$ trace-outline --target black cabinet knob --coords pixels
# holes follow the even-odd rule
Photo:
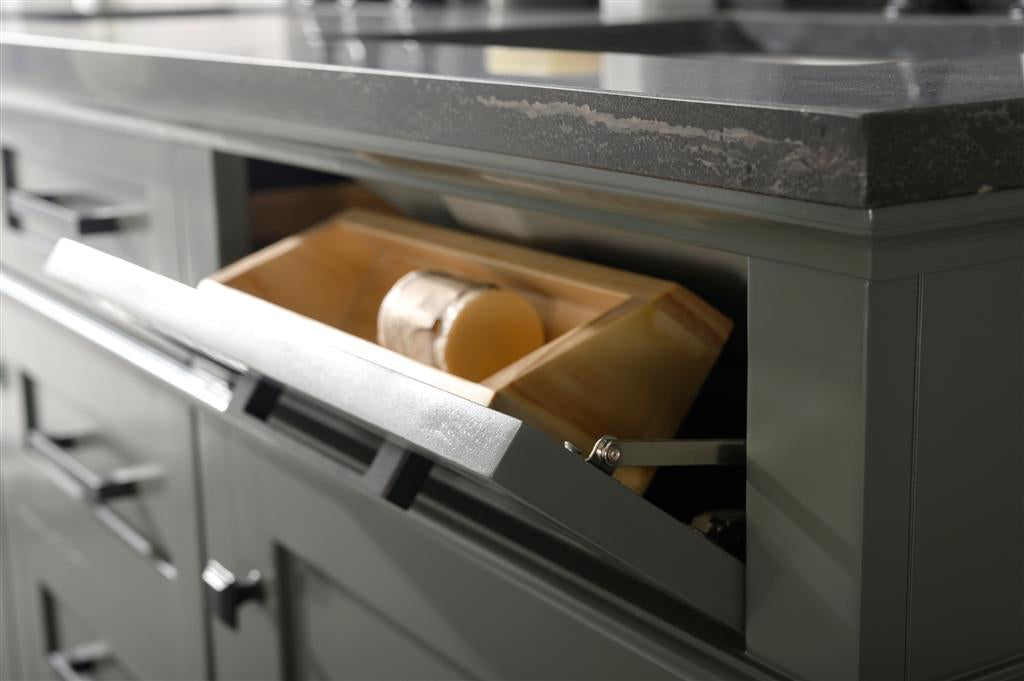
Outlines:
[[[210,612],[227,626],[233,629],[237,628],[237,612],[240,605],[250,600],[262,601],[264,597],[262,577],[258,571],[252,569],[246,577],[240,579],[216,560],[209,560],[201,575],[207,594],[207,601]]]

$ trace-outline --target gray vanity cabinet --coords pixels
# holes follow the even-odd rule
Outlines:
[[[200,430],[209,556],[243,580],[254,569],[261,575],[262,597],[239,605],[235,627],[214,616],[211,624],[216,678],[223,679],[291,678],[296,679],[551,678],[568,679],[677,678],[682,672],[666,647],[657,652],[656,636],[622,616],[616,621],[596,607],[577,601],[545,576],[426,517],[419,500],[406,510],[374,495],[352,482],[343,462],[294,442],[235,426],[215,416],[202,415]]]
[[[3,482],[2,618],[3,678],[43,678],[84,659],[93,678],[627,678],[775,678],[758,660],[793,678],[939,680],[988,668],[992,679],[1012,679],[1024,666],[1021,485],[1024,271],[1019,190],[864,211],[758,199],[756,211],[741,192],[706,200],[682,186],[638,185],[627,196],[556,183],[539,199],[519,173],[425,165],[415,171],[390,168],[396,183],[475,197],[486,187],[497,201],[587,220],[567,223],[565,238],[603,240],[606,226],[650,249],[683,244],[740,258],[746,306],[747,559],[743,564],[514,417],[468,402],[339,347],[336,331],[213,281],[187,286],[232,258],[224,188],[241,211],[239,158],[259,150],[291,164],[297,151],[265,149],[266,141],[192,136],[192,131],[154,125],[150,136],[5,111],[0,290],[2,296]],[[369,484],[382,443],[323,446],[281,426],[280,416],[255,416],[247,387],[283,386],[283,399],[307,400],[413,449],[434,466],[427,488],[406,508]],[[603,569],[596,577],[455,507],[428,486],[455,479],[544,521],[550,535]],[[116,232],[80,233],[54,247],[56,232],[81,218],[51,206],[54,189],[137,209]],[[96,501],[81,470],[69,477],[69,458],[93,473],[159,468],[134,497]],[[325,152],[310,166],[377,177],[384,165],[360,166],[346,150],[344,164]],[[616,580],[646,591],[647,601],[624,596]],[[657,216],[634,214],[647,196]],[[540,221],[532,238],[552,237]]]

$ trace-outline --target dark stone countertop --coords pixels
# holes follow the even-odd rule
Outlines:
[[[585,11],[506,13],[366,7],[353,13],[333,10],[316,14],[278,11],[65,20],[4,16],[0,68],[5,99],[28,94],[116,109],[193,125],[358,149],[360,137],[386,138],[547,161],[835,205],[868,208],[1024,187],[1024,22],[995,16],[883,18],[875,15],[735,12],[658,18],[608,17]]]

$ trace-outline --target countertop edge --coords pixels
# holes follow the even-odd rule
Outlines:
[[[592,168],[665,180],[858,209],[867,209],[1024,187],[1024,99],[851,115],[736,104],[681,101],[627,93],[560,89],[529,84],[446,79],[368,70],[355,72],[136,52],[127,55],[92,47],[52,46],[4,41],[0,71],[8,88],[41,91],[60,98],[165,118],[188,124],[326,144],[348,133],[374,135]],[[185,99],[174,94],[184,87],[192,94]]]

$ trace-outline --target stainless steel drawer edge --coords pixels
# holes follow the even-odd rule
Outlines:
[[[233,393],[227,383],[210,376],[200,374],[106,325],[83,314],[24,283],[4,272],[0,272],[0,294],[21,304],[66,329],[111,353],[159,381],[220,412],[226,411]]]

